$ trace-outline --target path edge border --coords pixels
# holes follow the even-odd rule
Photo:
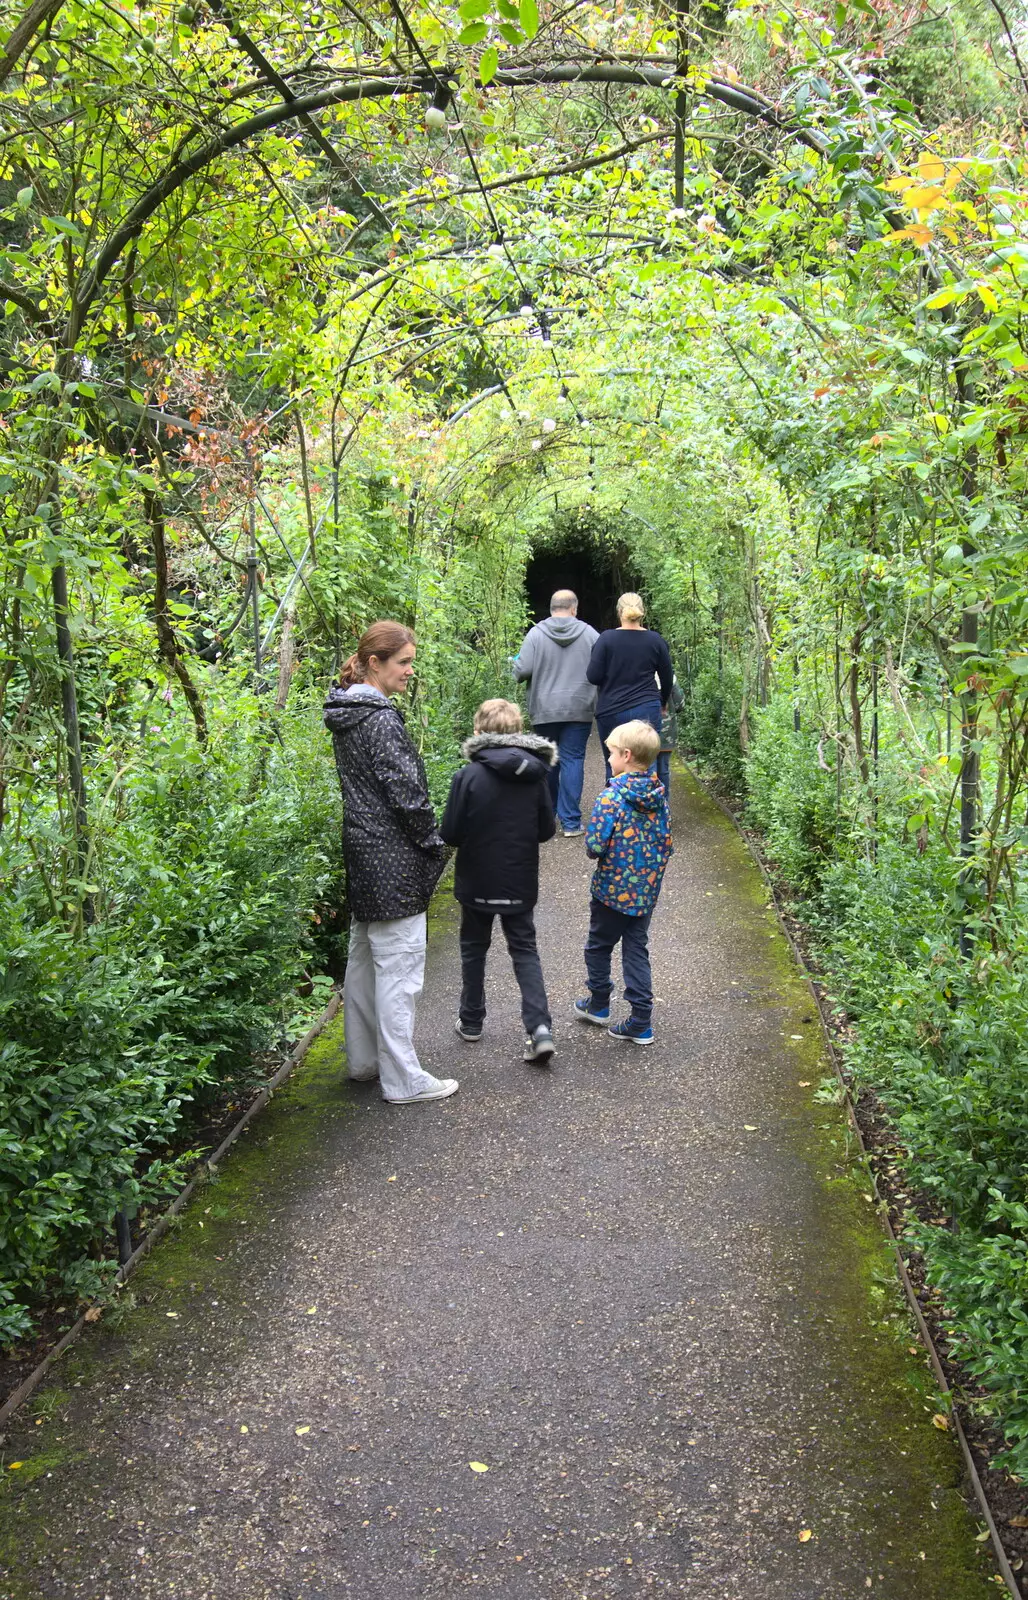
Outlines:
[[[258,1093],[213,1153],[202,1160],[184,1187],[161,1214],[126,1261],[120,1267],[112,1283],[119,1287],[127,1281],[168,1230],[202,1184],[215,1174],[221,1161],[252,1120],[268,1103],[274,1093],[294,1072],[324,1029],[336,1017],[341,1005],[341,993],[336,989],[325,1009],[290,1053],[285,1062]],[[63,1354],[81,1337],[88,1324],[84,1313],[13,1392],[0,1408],[0,1428],[4,1427],[40,1384]]]
[[[899,1279],[941,1391],[950,1400],[950,1414],[972,1488],[989,1532],[998,1569],[1013,1600],[1025,1600],[1006,1553],[980,1476],[958,1413],[956,1401],[919,1303],[869,1157],[850,1090],[843,1073],[840,1054],[830,1032],[824,1002],[818,993],[808,964],[789,928],[772,878],[760,851],[730,808],[703,779],[690,763],[679,757],[682,765],[694,783],[729,821],[757,867],[770,896],[776,919],[797,964],[816,1009],[827,1054],[837,1077],[851,1130],[854,1135],[875,1196],[875,1211],[893,1251]]]

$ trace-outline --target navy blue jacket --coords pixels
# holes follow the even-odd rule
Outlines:
[[[593,647],[587,671],[588,680],[599,688],[596,716],[605,717],[635,709],[646,703],[659,699],[662,706],[668,703],[672,693],[673,669],[667,644],[661,635],[651,630],[617,628],[603,632]],[[659,692],[654,676],[659,677]]]

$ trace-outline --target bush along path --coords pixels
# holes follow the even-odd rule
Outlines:
[[[190,1596],[190,1600],[419,1600],[468,1592],[609,1600],[652,1593],[722,1600],[834,1600],[867,1592],[895,1600],[975,1600],[998,1591],[923,1353],[915,1344],[862,1171],[853,1161],[842,1111],[816,1097],[826,1066],[816,1016],[742,841],[706,798],[676,778],[676,848],[653,929],[657,1045],[642,1051],[574,1021],[590,875],[580,839],[545,846],[539,941],[559,1029],[557,1060],[546,1073],[521,1064],[516,993],[501,951],[494,953],[485,1039],[466,1046],[453,1033],[459,968],[454,919],[443,897],[432,934],[418,1041],[428,1070],[461,1077],[461,1094],[442,1104],[391,1109],[369,1087],[344,1083],[341,1021],[325,1032],[302,1068],[134,1280],[122,1306],[61,1364],[3,1440],[0,1567],[11,1600]]]

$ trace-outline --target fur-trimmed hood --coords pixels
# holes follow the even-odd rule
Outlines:
[[[487,765],[516,781],[522,777],[523,755],[520,761],[516,755],[519,751],[537,759],[545,767],[555,765],[558,754],[556,744],[538,735],[527,733],[502,734],[485,732],[474,735],[463,744],[462,751],[466,761],[480,760],[490,751],[511,751],[511,756],[488,760]],[[524,764],[523,777],[529,780],[538,775],[530,771],[532,763],[528,762]]]

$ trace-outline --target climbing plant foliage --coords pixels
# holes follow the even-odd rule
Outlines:
[[[1019,1006],[1023,954],[1028,672],[1024,517],[1026,176],[1020,129],[1027,82],[1016,29],[969,4],[806,7],[515,3],[304,5],[285,0],[90,5],[0,3],[0,295],[5,307],[0,412],[0,933],[0,1336],[20,1339],[52,1292],[96,1294],[115,1210],[137,1215],[165,1195],[205,1119],[243,1090],[252,1059],[296,1029],[296,989],[343,959],[345,911],[334,780],[318,719],[325,684],[368,620],[393,613],[417,628],[419,678],[408,716],[440,798],[477,700],[511,688],[506,665],[527,620],[523,578],[532,551],[591,542],[639,575],[688,693],[683,735],[706,770],[745,805],[808,915],[824,961],[860,1027],[852,1064],[894,1116],[898,1146],[946,1220],[919,1233],[968,1360],[991,1393],[1020,1467],[1028,1465],[1019,1399],[1028,1353],[1008,1309],[1026,1248]]]

